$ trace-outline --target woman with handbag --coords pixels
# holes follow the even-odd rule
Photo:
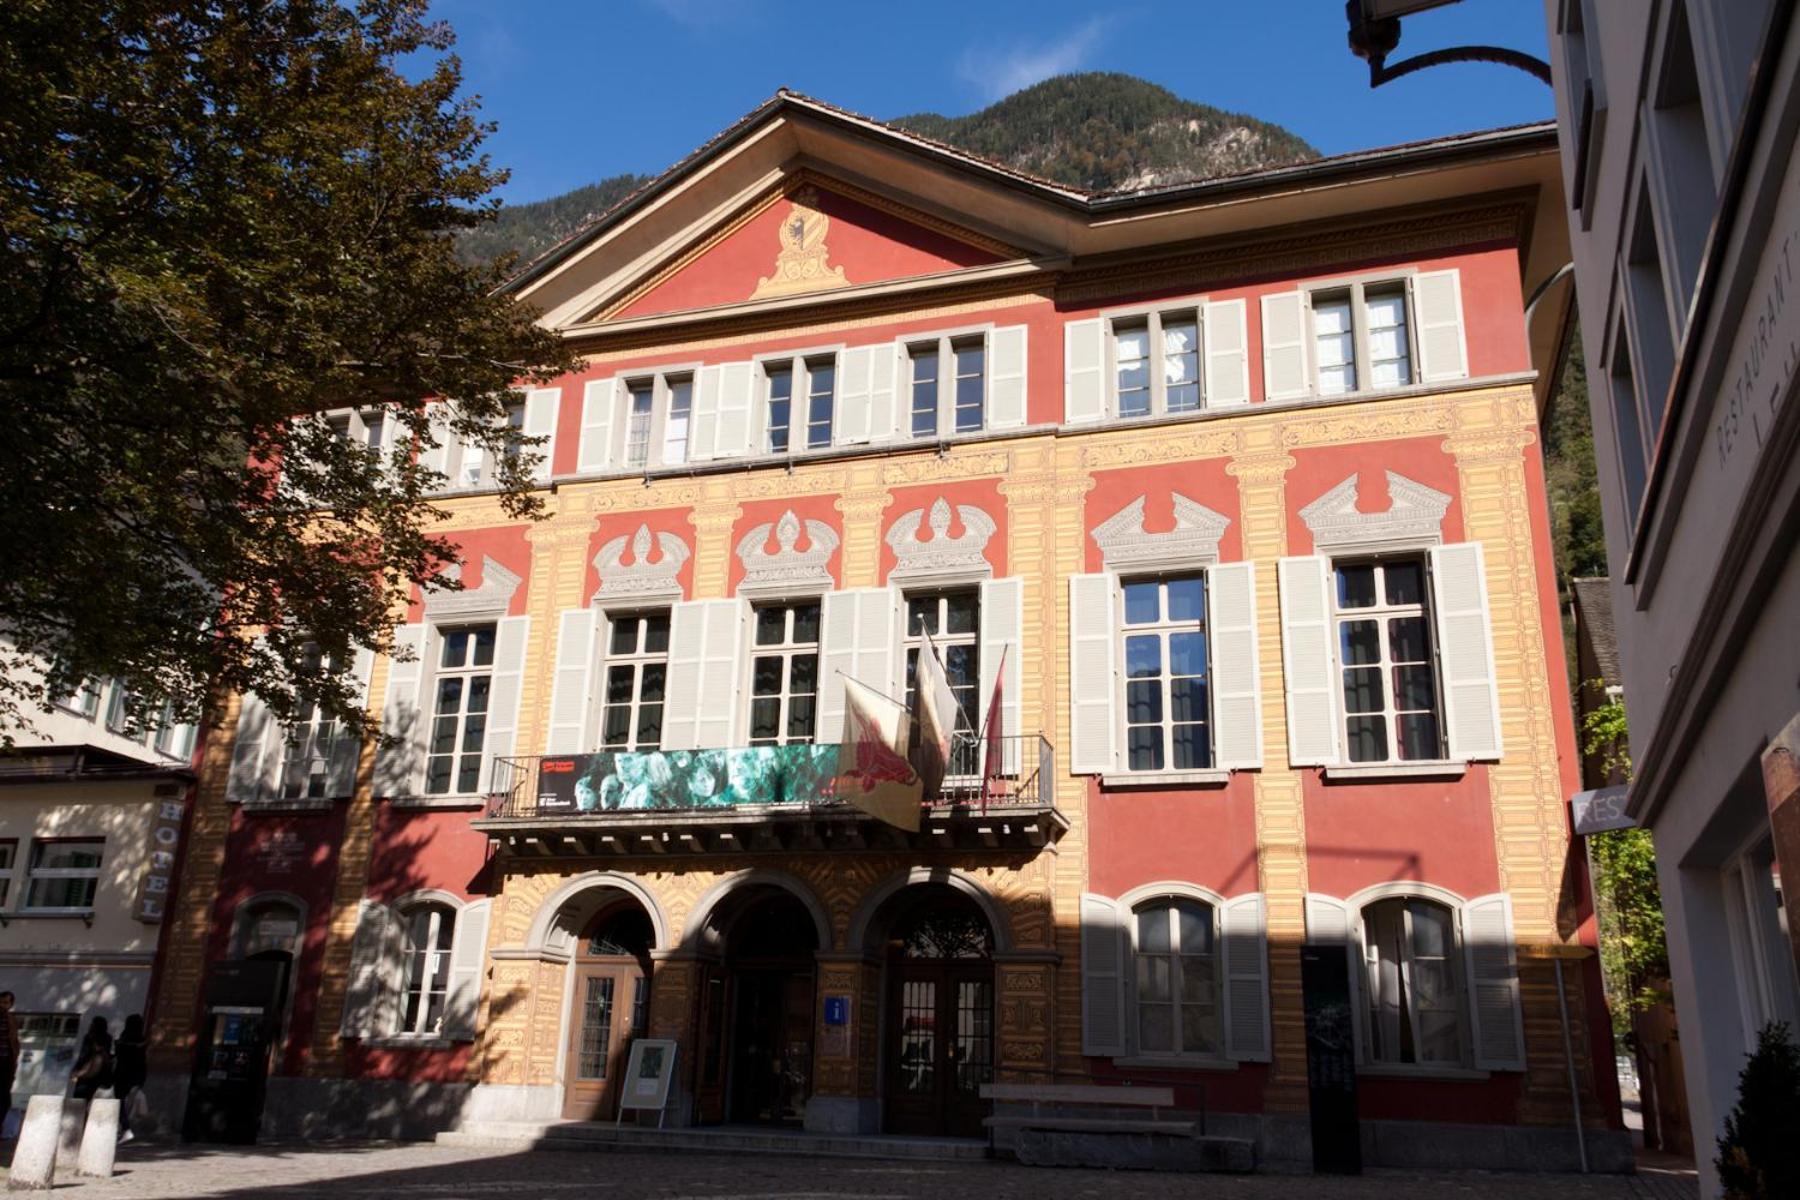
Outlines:
[[[146,1042],[142,1015],[134,1014],[126,1017],[122,1030],[114,1046],[114,1063],[113,1086],[121,1100],[119,1144],[124,1144],[134,1138],[133,1123],[142,1125],[148,1116],[148,1106],[142,1090],[147,1077]]]
[[[91,1100],[102,1089],[112,1087],[114,1073],[113,1042],[104,1017],[95,1016],[81,1046],[76,1064],[71,1075],[74,1099]]]

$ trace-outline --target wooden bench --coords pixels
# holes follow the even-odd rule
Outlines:
[[[983,1124],[990,1132],[1009,1131],[1012,1151],[1021,1162],[1035,1165],[1139,1168],[1191,1171],[1253,1171],[1254,1147],[1247,1139],[1210,1137],[1204,1134],[1203,1119],[1174,1111],[1174,1089],[1164,1086],[985,1084],[979,1089],[982,1100],[1030,1107],[1030,1112],[1012,1112],[986,1117]],[[1071,1113],[1077,1106],[1109,1112]]]

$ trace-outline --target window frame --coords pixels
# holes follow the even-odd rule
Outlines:
[[[1116,1057],[1115,1062],[1237,1068],[1240,1062],[1230,1056],[1225,1001],[1227,978],[1224,943],[1225,898],[1204,888],[1184,882],[1164,880],[1133,888],[1113,901],[1123,923],[1126,940],[1123,984],[1125,1009],[1124,1055]],[[1180,901],[1204,906],[1210,914],[1213,946],[1213,1008],[1218,1020],[1216,1049],[1210,1052],[1145,1050],[1140,1027],[1140,993],[1138,985],[1139,940],[1137,915],[1140,909],[1160,904],[1168,912]],[[1179,983],[1171,974],[1171,996],[1179,997]],[[1172,1027],[1173,1044],[1180,1045],[1180,1026]],[[1178,997],[1170,1002],[1177,1010],[1182,1006]],[[1169,956],[1180,957],[1179,951],[1170,950]],[[1178,945],[1176,938],[1171,938],[1171,946]]]
[[[979,584],[946,584],[935,586],[915,586],[900,589],[898,612],[901,627],[898,643],[898,662],[903,673],[901,696],[910,712],[914,710],[917,672],[915,654],[923,648],[923,635],[911,632],[911,606],[915,600],[933,599],[938,607],[931,637],[938,647],[957,646],[969,648],[973,668],[969,694],[971,707],[965,709],[958,698],[959,726],[953,731],[950,763],[946,764],[946,780],[965,781],[979,778],[982,768],[977,756],[983,716],[981,686],[982,590]],[[952,596],[968,596],[974,605],[974,621],[971,631],[940,634],[948,614],[947,603]]]
[[[1463,902],[1452,895],[1423,887],[1402,885],[1398,887],[1379,887],[1354,899],[1352,912],[1360,996],[1358,1020],[1363,1042],[1357,1067],[1378,1072],[1460,1075],[1474,1069],[1472,997],[1466,970],[1466,940],[1463,925]],[[1371,979],[1370,946],[1366,912],[1383,903],[1428,903],[1447,912],[1450,941],[1445,958],[1454,988],[1458,1054],[1456,1061],[1410,1062],[1375,1058],[1377,991]],[[1407,949],[1402,968],[1409,968],[1413,957],[1410,910],[1403,909],[1408,920],[1403,934]],[[1412,995],[1409,969],[1403,987]],[[1406,1008],[1406,1020],[1414,1021],[1414,1009]],[[1414,1031],[1415,1055],[1418,1037]]]
[[[1314,397],[1336,400],[1389,393],[1421,385],[1417,307],[1413,284],[1417,271],[1410,269],[1308,282],[1302,286],[1309,393]],[[1405,330],[1408,368],[1406,381],[1390,386],[1370,387],[1372,360],[1369,343],[1367,293],[1398,288],[1405,306]],[[1357,386],[1340,392],[1324,392],[1321,387],[1315,307],[1320,298],[1340,295],[1347,296],[1352,326],[1353,367]]]
[[[432,653],[429,680],[430,713],[426,730],[424,775],[422,793],[425,800],[441,802],[452,797],[480,796],[484,790],[484,781],[479,777],[493,714],[491,707],[499,641],[499,620],[457,620],[433,625],[428,643]],[[457,711],[453,715],[456,721],[455,748],[446,753],[434,752],[437,724],[443,715],[439,710],[442,683],[449,677],[463,680]],[[466,748],[468,717],[473,715],[467,707],[474,680],[484,677],[488,683],[487,705],[479,714],[483,719],[480,745],[472,751]],[[448,637],[458,633],[470,634],[470,642],[464,663],[454,667],[444,667],[443,656]],[[433,760],[447,757],[451,760],[450,786],[443,790],[433,790],[431,780]],[[476,636],[483,630],[492,632],[493,649],[486,665],[473,662]],[[475,757],[477,776],[473,789],[455,787],[465,764],[460,760]]]
[[[101,873],[106,865],[106,837],[73,835],[38,838],[32,840],[30,858],[26,873],[22,901],[15,911],[55,915],[90,915],[95,912]],[[34,884],[40,879],[53,880],[89,880],[92,887],[85,905],[44,905],[33,903]],[[99,847],[99,862],[92,867],[41,867],[38,861],[46,848],[60,845],[90,845]]]
[[[823,616],[821,598],[814,596],[758,601],[751,605],[747,654],[749,677],[746,693],[743,741],[744,746],[811,745],[817,738],[821,678],[819,674],[823,661]],[[777,737],[759,739],[754,736],[755,704],[758,699],[768,699],[771,694],[777,699]],[[755,690],[758,659],[778,658],[781,662],[781,685],[779,692],[760,696]],[[756,641],[760,612],[778,610],[783,613],[783,640],[778,643],[761,644]],[[812,718],[808,732],[802,737],[793,736],[789,730],[792,700],[808,694],[812,702]],[[814,660],[814,689],[810,694],[793,692],[794,660],[809,656]],[[794,638],[799,610],[812,608],[815,634],[811,642],[796,642]]]
[[[1357,769],[1370,769],[1450,766],[1461,763],[1449,757],[1441,652],[1436,624],[1436,597],[1430,554],[1423,548],[1367,553],[1330,554],[1329,588],[1330,651],[1333,668],[1334,705],[1341,747],[1339,766]],[[1426,663],[1432,671],[1433,715],[1437,728],[1437,755],[1429,758],[1398,758],[1399,715],[1421,711],[1396,709],[1388,620],[1409,615],[1416,606],[1427,643]],[[1376,622],[1380,657],[1374,664],[1356,664],[1357,669],[1379,668],[1382,672],[1383,708],[1380,714],[1387,734],[1388,756],[1378,760],[1351,759],[1348,722],[1354,717],[1367,718],[1371,713],[1350,714],[1344,690],[1347,667],[1343,658],[1341,626],[1344,621],[1368,620]],[[1338,580],[1341,567],[1367,565],[1376,567],[1376,603],[1365,608],[1340,608]],[[1386,565],[1414,561],[1420,568],[1420,602],[1416,605],[1392,605],[1386,601]]]
[[[618,373],[616,398],[618,427],[615,444],[618,456],[616,468],[631,472],[645,472],[662,468],[684,466],[691,462],[694,431],[694,411],[702,363],[682,363]],[[650,389],[650,411],[647,425],[644,462],[631,462],[632,389],[646,383]],[[675,392],[679,384],[688,385],[687,431],[681,443],[682,453],[679,459],[670,457],[668,433],[672,418]]]
[[[596,716],[592,742],[603,753],[647,752],[660,750],[667,723],[667,696],[670,656],[668,639],[672,632],[673,612],[670,606],[651,606],[603,610],[600,630],[598,695],[594,705]],[[616,665],[632,668],[631,698],[626,704],[628,737],[623,745],[609,745],[606,736],[608,711],[618,706],[609,701],[608,685],[611,672]],[[638,736],[644,705],[655,702],[662,710],[658,720],[656,745],[640,742]],[[613,645],[615,627],[622,621],[640,622],[633,651],[615,653]],[[663,668],[662,701],[644,700],[644,668],[657,665]],[[649,637],[649,618],[659,617],[664,621],[664,647],[659,651],[645,650]]]
[[[1148,571],[1112,571],[1117,615],[1114,637],[1118,666],[1115,698],[1119,738],[1113,767],[1118,776],[1137,781],[1221,770],[1216,765],[1213,670],[1213,640],[1210,627],[1211,587],[1206,566]],[[1162,685],[1163,716],[1159,725],[1163,731],[1164,767],[1134,770],[1130,765],[1130,683],[1127,653],[1128,638],[1155,634],[1161,641],[1164,665],[1168,664],[1167,648],[1169,635],[1178,631],[1177,623],[1160,615],[1165,609],[1168,582],[1178,579],[1199,578],[1202,589],[1202,611],[1198,631],[1204,639],[1205,665],[1201,678],[1206,689],[1205,743],[1207,764],[1183,768],[1174,765],[1173,708],[1170,682],[1176,677],[1166,669],[1156,677]],[[1159,620],[1134,627],[1125,620],[1125,590],[1129,585],[1155,582],[1159,587]]]
[[[897,337],[900,356],[905,365],[904,378],[898,381],[896,406],[903,424],[897,431],[899,441],[917,443],[978,435],[988,431],[991,412],[992,376],[992,325],[977,326]],[[977,343],[982,355],[980,421],[972,430],[956,429],[956,351]],[[937,370],[933,384],[934,430],[930,435],[914,431],[914,390],[913,357],[918,351],[937,354]]]
[[[15,898],[15,893],[12,885],[18,876],[20,839],[16,837],[0,838],[0,911],[8,911]]]
[[[1103,322],[1106,421],[1140,421],[1205,412],[1209,408],[1205,382],[1205,314],[1208,296],[1179,297],[1152,306],[1138,306],[1098,314]],[[1195,330],[1194,356],[1197,402],[1193,408],[1169,410],[1167,400],[1167,382],[1163,370],[1157,369],[1164,354],[1161,348],[1163,319],[1173,315],[1190,316]],[[1141,324],[1146,336],[1146,361],[1149,365],[1149,408],[1143,413],[1123,414],[1120,407],[1117,335],[1121,327]]]
[[[430,897],[413,900],[396,909],[402,939],[400,972],[393,1038],[436,1041],[447,1037],[442,1025],[448,1017],[456,939],[461,931],[461,907],[440,898]],[[420,947],[413,942],[413,923],[419,915],[429,915],[427,945]],[[431,1014],[430,1000],[438,997],[437,1020],[433,1028],[416,1028]],[[429,972],[422,970],[415,986],[414,968],[421,964],[435,969]],[[448,919],[448,938],[441,935],[446,915]],[[417,1012],[410,1012],[416,992],[418,999]],[[432,986],[433,978],[441,980],[441,986]],[[439,941],[446,943],[441,948],[435,944]]]
[[[753,401],[756,443],[749,457],[790,458],[827,451],[836,446],[842,394],[842,354],[849,346],[836,344],[755,356],[751,360],[756,378]],[[806,445],[812,396],[811,379],[814,368],[828,360],[832,369],[831,414],[827,438],[822,445]],[[789,405],[785,448],[776,448],[772,441],[773,378],[784,371],[790,380]]]
[[[329,799],[331,788],[331,769],[339,738],[345,734],[342,722],[329,718],[311,697],[299,692],[296,697],[308,715],[304,720],[298,716],[282,725],[279,744],[280,760],[277,777],[277,797],[283,803]],[[305,785],[299,795],[289,795],[290,774],[304,758],[319,763],[317,771],[305,775]],[[335,673],[341,669],[313,645],[304,651],[307,661],[322,673]],[[299,755],[295,752],[302,746],[311,746],[311,754]],[[316,779],[321,790],[315,796],[311,787]],[[303,728],[306,732],[303,740],[295,736]]]
[[[53,702],[56,707],[67,713],[89,721],[95,720],[99,716],[101,697],[110,681],[103,678],[80,680],[73,689],[54,698]]]

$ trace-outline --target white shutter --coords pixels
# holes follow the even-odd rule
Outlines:
[[[1211,633],[1214,748],[1214,763],[1224,769],[1256,769],[1262,766],[1262,712],[1260,693],[1255,567],[1252,561],[1214,565],[1207,573]]]
[[[622,381],[617,378],[588,381],[585,385],[578,451],[577,470],[584,474],[609,470],[613,465],[615,433],[618,412],[621,405]]]
[[[872,407],[873,378],[878,354],[888,348],[884,345],[850,347],[838,354],[837,384],[839,392],[834,432],[834,443],[840,445],[868,443],[871,439],[874,424]]]
[[[483,977],[485,973],[487,938],[491,913],[491,900],[481,900],[464,906],[458,914],[452,945],[450,970],[442,1028],[443,1036],[452,1040],[465,1041],[474,1039]]]
[[[1512,908],[1509,895],[1496,893],[1471,899],[1462,906],[1462,933],[1467,962],[1475,1064],[1479,1069],[1521,1071],[1526,1067],[1519,983],[1513,938]]]
[[[1419,376],[1422,382],[1429,382],[1467,378],[1468,368],[1460,295],[1459,271],[1452,269],[1418,274],[1412,278],[1412,291],[1418,340]]]
[[[1270,1061],[1271,1045],[1269,1013],[1266,921],[1264,896],[1254,893],[1225,902],[1221,911],[1221,928],[1224,956],[1224,1017],[1227,1056],[1237,1061]]]
[[[329,794],[335,798],[353,796],[363,740],[340,722],[336,727],[329,770]],[[362,647],[355,650],[350,675],[356,708],[366,710],[368,689],[374,656],[370,649]]]
[[[675,605],[671,615],[670,648],[662,745],[664,750],[729,748],[734,744],[736,700],[742,686],[739,665],[743,629],[749,606],[740,599],[683,602]]]
[[[497,623],[496,638],[481,767],[476,787],[482,793],[494,790],[495,764],[497,759],[509,759],[515,756],[517,731],[519,727],[522,683],[530,624],[529,616],[503,618]]]
[[[1004,655],[1005,673],[1002,683],[1001,735],[1002,769],[1007,775],[1019,775],[1022,727],[1021,682],[1021,637],[1023,625],[1023,580],[1015,577],[982,582],[979,605],[980,667],[977,721],[984,721],[993,693],[997,670]]]
[[[1362,978],[1365,967],[1362,951],[1355,935],[1355,923],[1347,905],[1341,900],[1320,894],[1308,893],[1305,898],[1306,943],[1340,947],[1345,951],[1349,983],[1350,1022],[1355,1060],[1360,1063],[1363,1059],[1362,1045],[1364,1020],[1362,994]]]
[[[1028,416],[1027,363],[1028,341],[1026,325],[996,328],[990,332],[988,340],[988,400],[985,426],[991,430],[1018,428],[1026,424]]]
[[[592,608],[568,608],[560,612],[548,733],[545,750],[549,754],[583,753],[588,747],[599,613]]]
[[[900,365],[904,359],[904,348],[895,342],[876,347],[873,361],[870,400],[870,440],[877,442],[892,440],[898,434],[900,417],[897,398],[900,394]]]
[[[689,461],[704,461],[715,457],[718,440],[719,401],[722,369],[719,365],[702,366],[697,370],[692,403],[688,457]]]
[[[554,442],[562,392],[561,388],[537,388],[527,392],[522,433],[531,437],[544,437],[549,440],[533,448],[533,452],[541,456],[541,460],[534,469],[533,477],[539,482],[549,481],[553,473]]]
[[[240,803],[271,799],[274,793],[270,785],[273,773],[279,770],[283,732],[265,702],[253,692],[246,692],[241,697],[226,794],[228,801]]]
[[[381,718],[382,733],[399,740],[378,750],[375,765],[374,794],[379,797],[407,797],[419,795],[423,787],[425,729],[422,711],[422,687],[427,673],[429,645],[428,627],[422,624],[406,624],[395,628],[393,650],[409,649],[414,653],[411,661],[391,660]]]
[[[751,453],[753,427],[752,414],[757,371],[754,362],[724,363],[720,369],[717,432],[713,456],[723,458],[740,457]],[[796,396],[795,411],[799,412],[799,402]]]
[[[816,740],[829,745],[843,742],[844,680],[850,677],[887,696],[895,693],[896,636],[898,631],[897,593],[888,587],[827,592],[822,598],[821,629],[821,670]]]
[[[1126,1054],[1125,977],[1129,947],[1124,914],[1115,900],[1085,892],[1080,897],[1079,917],[1082,991],[1082,1053],[1087,1056],[1108,1057]]]
[[[1307,396],[1312,389],[1308,360],[1304,293],[1294,291],[1265,295],[1261,301],[1265,400],[1273,401]]]
[[[1247,356],[1246,300],[1205,303],[1203,307],[1205,334],[1205,403],[1208,408],[1241,406],[1249,403]]]
[[[386,905],[365,898],[360,902],[358,918],[353,940],[340,1027],[340,1035],[347,1038],[365,1038],[385,1035],[393,1030],[398,998],[392,994],[398,981],[398,960],[402,954],[402,931],[396,915]]]
[[[1116,660],[1115,580],[1110,573],[1070,576],[1070,678],[1071,720],[1070,772],[1076,774],[1098,774],[1113,770],[1116,762],[1115,694],[1117,689]]]
[[[1107,406],[1105,320],[1098,318],[1065,324],[1065,423],[1071,424],[1099,422],[1105,418]]]
[[[1284,557],[1278,564],[1289,753],[1291,765],[1329,765],[1340,761],[1336,700],[1337,682],[1332,649],[1330,560],[1320,556]]]
[[[1449,758],[1456,760],[1493,760],[1502,756],[1499,707],[1482,545],[1470,542],[1434,547],[1430,552],[1433,598]]]
[[[422,450],[419,462],[428,469],[448,476],[451,447],[454,437],[449,420],[449,407],[446,403],[440,402],[428,406],[428,430],[431,438],[435,444]],[[432,484],[430,490],[440,490],[444,488],[455,486],[455,480],[448,479]]]

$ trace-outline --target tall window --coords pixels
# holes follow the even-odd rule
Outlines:
[[[980,729],[981,713],[979,691],[979,596],[974,590],[910,595],[906,597],[905,658],[905,700],[910,710],[915,702],[918,657],[925,633],[929,633],[943,660],[947,676],[958,706],[956,721],[957,745],[953,748],[949,774],[955,776],[978,774],[980,770],[975,735]]]
[[[526,404],[523,399],[509,404],[506,411],[506,439],[503,452],[507,459],[517,459],[524,451],[523,441],[526,410]]]
[[[807,411],[806,445],[809,449],[831,446],[835,384],[835,358],[808,359],[806,365],[808,406]]]
[[[1200,350],[1200,325],[1198,308],[1182,308],[1111,320],[1112,373],[1114,412],[1121,417],[1158,415],[1196,411],[1201,407]]]
[[[613,616],[610,620],[606,679],[602,721],[602,746],[609,751],[648,751],[660,749],[669,643],[669,613],[665,611]]]
[[[400,1032],[404,1034],[435,1035],[443,1030],[456,917],[453,910],[442,904],[429,903],[416,906],[405,913],[406,929],[405,997]]]
[[[1194,574],[1155,579],[1126,581],[1123,585],[1123,647],[1125,668],[1126,766],[1131,771],[1192,770],[1211,767],[1208,643],[1204,576]]]
[[[298,697],[295,719],[288,727],[284,743],[280,782],[280,795],[284,800],[321,798],[327,796],[332,755],[340,732],[337,725],[311,697],[303,694]],[[309,646],[304,655],[305,669],[310,673],[328,672],[333,668],[329,659],[322,656],[316,646]]]
[[[749,740],[751,745],[805,743],[813,741],[819,658],[820,605],[814,602],[759,607],[755,613],[755,647],[753,653]]]
[[[431,795],[468,794],[479,790],[495,644],[495,628],[492,624],[443,630],[435,686],[432,735],[427,760],[426,792]]]
[[[102,681],[94,679],[84,679],[67,692],[57,697],[55,702],[58,706],[85,718],[92,719],[98,712],[102,686]]]
[[[655,387],[653,378],[629,382],[627,386],[627,419],[624,462],[631,467],[645,467],[648,462]]]
[[[1460,1000],[1455,962],[1455,920],[1449,908],[1421,898],[1396,898],[1379,901],[1362,909],[1370,1016],[1369,1060],[1376,1063],[1456,1065],[1462,1061]]]
[[[1222,1048],[1219,977],[1213,907],[1192,898],[1163,896],[1135,907],[1135,991],[1138,1051],[1148,1054],[1219,1054]]]
[[[768,448],[771,453],[786,453],[789,448],[792,411],[794,372],[789,364],[766,366],[768,429]]]
[[[25,910],[91,910],[94,905],[104,848],[104,838],[39,839],[33,846],[24,906]]]
[[[1342,680],[1347,757],[1351,763],[1434,760],[1444,757],[1435,667],[1429,627],[1426,572],[1422,558],[1334,564],[1337,647]]]
[[[1406,386],[1415,382],[1405,283],[1389,282],[1315,292],[1310,297],[1314,359],[1319,395],[1333,395]]]
[[[123,684],[115,681],[112,685],[107,709],[106,726],[110,732],[142,742],[148,740],[149,730],[140,713],[134,713],[134,697]]]
[[[0,839],[0,908],[4,908],[10,898],[12,881],[14,876],[18,845],[17,838]]]
[[[960,338],[942,338],[914,344],[908,347],[912,437],[923,438],[978,431],[984,426],[986,382],[986,343],[982,335]]]
[[[662,463],[667,466],[686,462],[693,397],[693,380],[691,376],[680,376],[667,380],[668,404],[663,436]]]

